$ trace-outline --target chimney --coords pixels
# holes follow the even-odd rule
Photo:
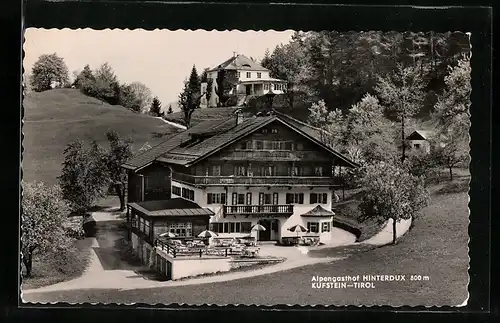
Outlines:
[[[233,57],[236,57],[236,53],[237,52],[233,51]]]
[[[237,109],[235,112],[236,124],[238,125],[242,123],[243,123],[244,119],[243,113],[242,113],[241,109]]]

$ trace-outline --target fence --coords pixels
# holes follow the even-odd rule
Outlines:
[[[196,247],[191,247],[176,245],[168,240],[164,241],[160,239],[156,239],[154,245],[164,251],[168,254],[175,258],[180,257],[211,257],[226,257],[237,254],[243,253],[232,248],[218,248]]]

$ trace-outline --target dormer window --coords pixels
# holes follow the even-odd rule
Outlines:
[[[261,78],[261,74],[263,73],[258,72],[257,74],[257,78],[261,79],[259,78]]]

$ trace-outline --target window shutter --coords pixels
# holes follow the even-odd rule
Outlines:
[[[225,206],[226,202],[226,193],[221,193],[221,204],[224,204]]]
[[[247,205],[251,205],[252,203],[252,193],[250,192],[249,191],[246,195],[246,203]]]
[[[259,205],[263,205],[264,203],[264,193],[259,193]]]
[[[327,193],[323,193],[323,198],[322,202],[325,204],[327,204]]]
[[[232,193],[232,205],[237,205],[237,193]]]
[[[207,204],[212,204],[212,193],[207,193]]]
[[[305,194],[301,193],[299,195],[299,204],[303,204],[304,202],[304,195]]]
[[[311,193],[310,196],[310,204],[314,204],[317,203],[317,195],[315,193]]]
[[[279,205],[279,194],[277,193],[273,193],[273,204],[277,205],[278,203]]]

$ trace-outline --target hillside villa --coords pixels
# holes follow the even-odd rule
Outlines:
[[[207,78],[211,79],[213,85],[210,100],[212,102],[207,102],[206,97],[202,97],[202,107],[212,106],[216,106],[218,98],[216,92],[216,81],[219,71],[225,70],[235,72],[237,77],[237,83],[230,93],[237,95],[239,104],[245,101],[248,96],[259,96],[264,95],[270,92],[277,94],[282,94],[286,89],[287,81],[270,77],[270,71],[251,59],[243,55],[234,53],[232,57],[215,67],[207,71]],[[206,91],[207,87],[207,82],[202,83],[202,93]]]

